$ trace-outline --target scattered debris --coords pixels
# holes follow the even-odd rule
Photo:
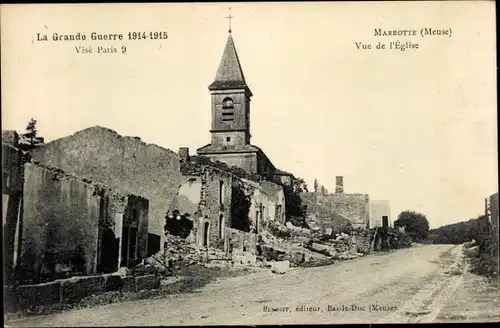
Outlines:
[[[290,262],[287,260],[283,261],[271,262],[271,271],[274,273],[281,274],[285,274],[288,270],[290,267]]]

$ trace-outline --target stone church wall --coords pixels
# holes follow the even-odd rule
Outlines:
[[[274,177],[274,173],[276,169],[270,160],[265,154],[262,150],[258,154],[258,173],[264,176],[269,180],[272,180]]]
[[[111,130],[96,126],[77,132],[70,136],[58,139],[32,151],[33,159],[43,164],[61,169],[70,174],[91,179],[93,181],[104,184],[118,192],[134,194],[149,199],[149,232],[161,238],[159,245],[163,245],[164,235],[165,214],[169,211],[181,184],[179,156],[170,150],[155,145],[143,143],[139,138],[124,137]]]
[[[225,163],[230,167],[234,166],[241,168],[247,172],[252,173],[257,172],[257,157],[256,153],[249,153],[245,154],[239,153],[228,153],[230,154],[205,155],[203,155],[209,158],[213,161],[219,161]]]
[[[245,132],[239,131],[227,131],[225,132],[212,133],[211,140],[211,144],[214,145],[214,148],[222,150],[227,150],[236,149],[240,147],[245,144]],[[228,136],[230,139],[229,141],[227,140]]]

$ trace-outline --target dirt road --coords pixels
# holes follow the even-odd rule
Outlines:
[[[173,325],[280,324],[303,323],[370,323],[403,322],[428,322],[435,321],[440,311],[461,283],[462,275],[448,275],[443,273],[458,256],[459,248],[447,245],[428,245],[369,256],[329,266],[304,269],[294,269],[283,275],[276,275],[269,272],[264,272],[222,280],[208,285],[195,293],[170,296],[166,298],[137,301],[20,320],[7,323],[10,327],[21,326],[66,326]]]

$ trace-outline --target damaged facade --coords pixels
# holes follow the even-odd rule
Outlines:
[[[219,169],[209,165],[201,165],[190,161],[189,149],[181,147],[180,151],[182,182],[173,207],[183,215],[190,218],[193,223],[193,230],[189,241],[203,247],[207,246],[228,252],[228,245],[232,243],[234,250],[249,251],[255,250],[255,236],[270,220],[285,224],[285,196],[282,186],[272,182],[264,180],[259,183],[234,176],[231,172]],[[244,208],[241,212],[233,209],[238,202]],[[241,199],[240,190],[248,200],[248,205]],[[235,221],[242,222],[247,220],[248,224],[236,224]]]
[[[336,192],[334,193],[307,192],[301,193],[302,197],[307,200],[308,208],[308,212],[315,213],[317,217],[320,217],[319,212],[321,208],[327,208],[330,213],[330,217],[326,219],[321,219],[322,223],[326,223],[330,220],[333,226],[337,224],[332,221],[338,222],[347,220],[355,228],[369,228],[370,220],[370,202],[368,194],[356,193],[344,193],[343,177],[340,176],[336,178]],[[334,226],[330,228],[335,228]]]
[[[193,228],[190,237],[191,241],[202,247],[210,247],[224,249],[224,241],[225,229],[230,226],[232,190],[232,175],[228,172],[206,165],[200,165],[189,161],[189,155],[180,150],[181,158],[181,184],[172,209],[176,209],[182,214],[188,216],[193,223]]]
[[[265,223],[265,218],[267,218],[269,210],[268,201],[267,195],[263,192],[262,188],[259,183],[250,180],[244,179],[240,179],[240,186],[246,194],[250,199],[250,206],[248,216],[251,223],[251,232],[258,234],[262,230]]]
[[[14,145],[2,143],[3,163],[3,179],[2,183],[3,205],[8,210],[3,212],[5,259],[5,275],[8,282],[18,281],[31,283],[54,279],[61,276],[86,275],[116,271],[121,266],[126,266],[145,257],[147,253],[148,225],[148,199],[133,195],[118,193],[103,185],[94,183],[90,180],[69,175],[59,169],[38,164],[32,161],[30,154],[17,149]]]
[[[148,253],[153,254],[159,251],[163,245],[164,235],[165,214],[170,211],[181,183],[179,157],[172,151],[155,145],[142,142],[139,138],[129,137],[124,137],[109,129],[98,126],[94,126],[48,143],[31,151],[33,159],[41,164],[60,169],[67,173],[103,184],[117,192],[137,195],[149,200],[149,222]]]
[[[272,182],[263,180],[260,184],[261,185],[263,194],[266,195],[266,199],[264,201],[264,219],[267,221],[274,221],[281,224],[285,224],[286,217],[285,194],[282,186]]]
[[[29,159],[29,155],[14,146],[18,140],[17,133],[10,131],[2,131],[2,200],[4,263],[4,276],[7,283],[13,282],[14,270],[17,264],[17,256],[20,242],[19,238],[20,223],[22,219],[22,205],[24,180],[24,165]]]

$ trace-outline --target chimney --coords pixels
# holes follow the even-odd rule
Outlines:
[[[185,162],[189,161],[190,157],[189,152],[189,148],[187,147],[180,147],[179,150],[178,154],[181,160],[181,161]]]
[[[336,176],[336,186],[335,193],[343,193],[344,191],[343,180],[343,176]]]

